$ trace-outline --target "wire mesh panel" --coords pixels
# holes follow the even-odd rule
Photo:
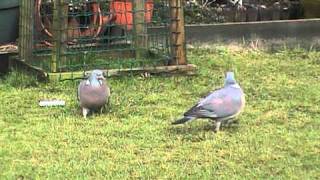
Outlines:
[[[28,58],[28,63],[49,72],[58,73],[69,72],[71,77],[73,72],[85,71],[97,68],[102,69],[131,69],[139,67],[148,67],[165,66],[172,63],[177,57],[177,53],[171,52],[179,46],[184,46],[184,38],[178,38],[179,34],[178,29],[182,29],[175,22],[184,20],[176,16],[180,12],[176,9],[182,9],[181,0],[173,0],[174,2],[167,0],[36,0],[32,1],[28,0],[23,0],[25,5],[21,7],[22,18],[23,13],[29,12],[32,16],[32,21],[27,18],[22,19],[21,26],[27,26],[33,24],[29,33],[20,33],[20,36],[33,36],[29,40],[29,45],[32,44],[32,48],[28,47],[32,52],[32,58]],[[27,47],[22,46],[23,51],[28,51]],[[25,30],[29,28],[23,27],[19,27]],[[185,35],[180,33],[180,37]],[[27,38],[20,37],[22,40]]]

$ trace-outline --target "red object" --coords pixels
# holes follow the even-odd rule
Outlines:
[[[96,37],[103,31],[102,29],[104,24],[106,24],[110,22],[114,19],[114,14],[111,14],[107,16],[103,16],[101,11],[100,4],[96,2],[90,2],[86,4],[86,5],[92,14],[90,17],[90,24],[87,25],[87,28],[80,28],[79,16],[72,17],[74,16],[69,16],[68,19],[68,44],[74,44],[74,41],[72,39],[83,37],[87,36]],[[44,0],[35,0],[36,6],[35,12],[36,20],[35,19],[37,30],[40,32],[42,32],[52,39],[52,16],[53,12],[44,12],[47,14],[41,14],[42,2]],[[49,41],[44,39],[43,43],[49,46],[53,46],[53,44]],[[66,8],[68,8],[68,4],[65,4]]]
[[[80,27],[79,16],[70,16],[68,19],[68,44],[73,44],[76,42],[72,40],[74,39],[86,36],[96,37],[103,33],[105,25],[111,22],[121,26],[126,27],[126,30],[132,30],[133,24],[133,10],[132,0],[112,0],[110,3],[110,14],[106,16],[102,12],[100,3],[96,2],[90,2],[86,4],[86,6],[92,14],[90,17],[90,22],[85,29]],[[36,20],[35,20],[37,31],[46,34],[50,40],[43,40],[44,44],[48,46],[53,46],[51,41],[52,37],[52,12],[46,12],[42,5],[46,5],[49,6],[50,4],[43,3],[44,0],[35,0],[35,6],[36,4],[35,12]],[[152,17],[154,6],[153,0],[146,0],[145,7],[145,23],[150,23]]]
[[[111,5],[110,8],[111,12],[114,12],[116,16],[115,18],[115,22],[116,24],[126,26],[127,30],[131,30],[133,25],[133,15],[132,10],[133,12],[132,1],[130,0],[113,0],[115,1],[111,1]],[[153,11],[154,3],[153,5],[153,0],[147,0],[145,4],[145,21],[146,23],[150,23],[151,21]]]

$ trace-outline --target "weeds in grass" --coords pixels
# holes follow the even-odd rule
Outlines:
[[[1,79],[0,78],[0,83],[4,84],[17,88],[23,88],[34,87],[38,86],[39,83],[35,77],[22,71],[14,70],[12,71],[11,71]]]

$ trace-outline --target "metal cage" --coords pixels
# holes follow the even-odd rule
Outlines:
[[[39,68],[48,74],[50,78],[61,79],[74,79],[82,76],[85,71],[89,71],[96,68],[105,70],[110,75],[116,75],[131,72],[139,72],[148,71],[152,72],[179,71],[188,71],[194,69],[194,66],[188,65],[186,58],[184,25],[183,6],[182,0],[22,0],[20,10],[19,56],[21,60],[33,67]]]

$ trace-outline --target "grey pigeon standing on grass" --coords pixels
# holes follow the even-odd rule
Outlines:
[[[103,71],[99,70],[93,70],[90,75],[88,79],[86,80],[81,81],[78,87],[78,99],[80,103],[80,107],[82,108],[82,112],[85,119],[90,111],[95,111],[99,110],[101,111],[104,106],[108,103],[110,95],[110,89],[105,80],[105,78],[103,75]]]
[[[227,72],[224,85],[221,89],[216,90],[212,92],[202,99],[194,106],[186,112],[184,113],[184,117],[172,123],[174,125],[178,124],[182,124],[188,121],[193,120],[199,118],[207,118],[212,120],[216,122],[215,132],[219,131],[220,126],[222,122],[225,122],[234,118],[238,116],[243,109],[245,105],[245,96],[243,91],[239,85],[236,81],[234,77],[234,72]]]

